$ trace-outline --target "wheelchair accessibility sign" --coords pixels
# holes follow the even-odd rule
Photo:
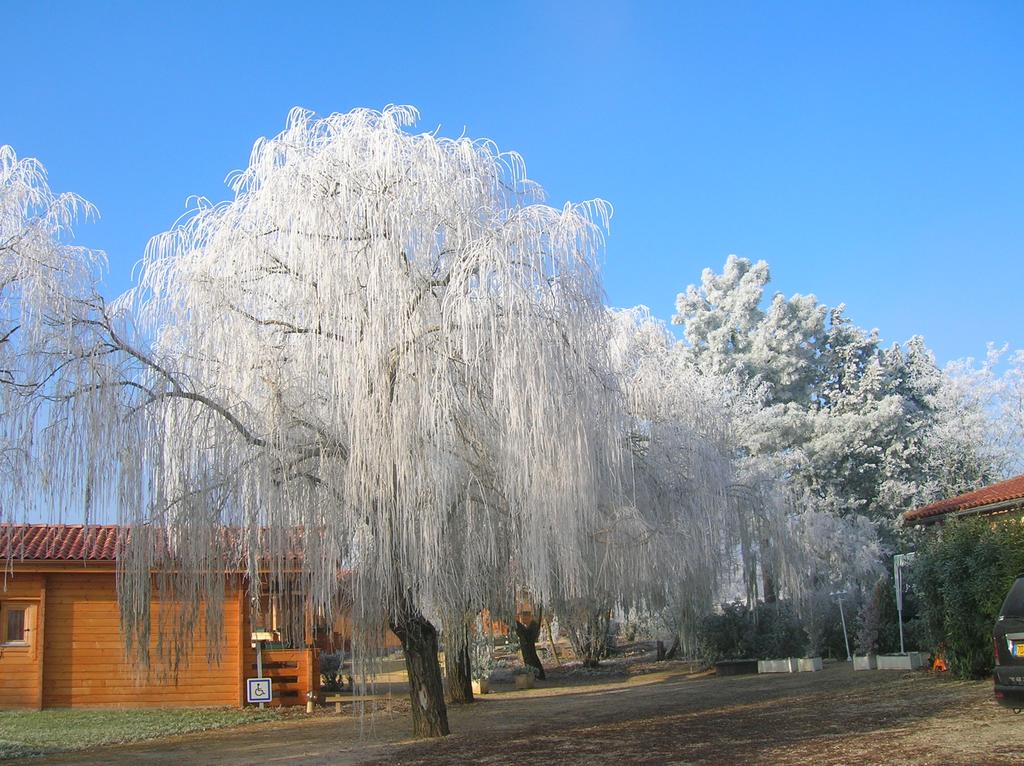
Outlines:
[[[266,703],[272,701],[272,681],[268,678],[249,678],[247,681],[247,703]]]

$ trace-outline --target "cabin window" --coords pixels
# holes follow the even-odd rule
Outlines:
[[[31,622],[33,606],[29,604],[14,602],[0,603],[0,642],[9,646],[26,646],[30,644],[32,626]]]

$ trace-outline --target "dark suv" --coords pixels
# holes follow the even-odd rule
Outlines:
[[[1019,575],[1012,585],[1005,599],[996,622],[993,635],[995,663],[994,674],[994,689],[997,702],[1018,712],[1024,708],[1024,575]]]

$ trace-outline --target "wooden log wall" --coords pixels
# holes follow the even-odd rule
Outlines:
[[[255,652],[250,643],[250,628],[243,588],[231,587],[225,599],[221,662],[211,664],[206,661],[205,627],[198,624],[190,664],[174,677],[166,677],[156,665],[141,678],[136,675],[136,662],[124,656],[113,568],[82,569],[68,568],[56,571],[17,571],[0,583],[0,603],[31,605],[27,646],[0,645],[0,709],[39,709],[43,707],[169,707],[245,705],[245,678],[256,676]],[[288,650],[278,649],[264,651],[265,675],[274,679],[274,705],[305,705],[307,693],[319,691],[319,652],[315,649]],[[153,604],[154,622],[162,606],[158,601]],[[155,658],[157,643],[154,636],[150,651]]]
[[[134,665],[124,654],[113,573],[69,573],[47,575],[45,650],[43,654],[43,706],[48,707],[170,707],[239,704],[241,675],[239,644],[242,639],[238,598],[226,598],[224,610],[225,624],[220,664],[209,664],[206,659],[205,627],[198,625],[189,667],[179,671],[176,678],[162,678],[158,666],[151,669],[146,678],[136,679]],[[154,621],[161,607],[157,601],[153,605]],[[154,638],[151,648],[154,658],[157,646]]]
[[[30,606],[29,619],[26,625],[28,642],[27,646],[0,645],[0,709],[21,708],[39,709],[42,705],[41,684],[40,644],[44,638],[40,630],[43,624],[43,603],[45,599],[46,575],[28,574],[13,576],[9,574],[0,575],[0,603],[16,604],[20,606]],[[0,625],[0,634],[5,629]]]

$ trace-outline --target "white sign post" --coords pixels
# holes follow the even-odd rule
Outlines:
[[[266,681],[266,699],[262,699],[262,695],[257,695],[255,699],[250,692],[247,696],[249,703],[258,703],[261,710],[265,707],[265,703],[270,701],[271,685],[269,679],[263,678],[262,646],[264,642],[273,639],[273,634],[268,631],[261,630],[252,632],[253,645],[256,650],[257,670],[257,678],[253,679],[248,679],[248,684],[247,688],[251,689],[254,681],[259,682]],[[262,691],[262,685],[259,690]]]
[[[258,703],[262,706],[272,700],[272,680],[269,678],[249,678],[247,681],[247,701],[251,704]]]

